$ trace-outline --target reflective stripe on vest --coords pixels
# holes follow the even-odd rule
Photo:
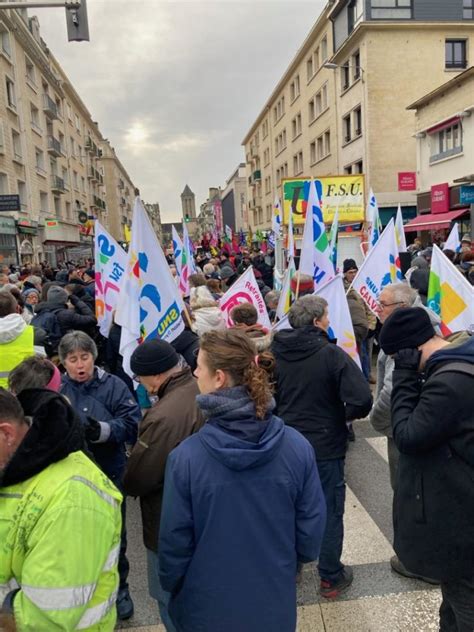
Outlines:
[[[113,507],[118,507],[119,504],[115,498],[100,489],[96,486],[90,481],[80,476],[75,476],[71,477],[71,481],[72,480],[80,482],[86,485],[98,494],[102,499]]]
[[[77,630],[86,629],[100,622],[110,611],[115,606],[117,595],[117,591],[115,591],[108,600],[89,609],[83,615],[76,628]]]
[[[8,377],[11,371],[26,358],[34,355],[34,327],[27,325],[19,336],[11,342],[0,345],[0,386],[8,388]]]
[[[21,587],[23,592],[35,606],[42,610],[63,610],[77,607],[81,607],[87,604],[92,597],[96,587],[96,583],[86,585],[64,588],[48,588],[25,585]]]
[[[0,608],[3,603],[6,597],[11,591],[16,590],[19,588],[19,584],[17,583],[15,579],[11,578],[7,583],[1,584],[0,585]]]
[[[119,555],[120,551],[120,544],[119,544],[111,550],[105,563],[102,570],[103,572],[107,572],[113,569],[114,567],[118,562]]]

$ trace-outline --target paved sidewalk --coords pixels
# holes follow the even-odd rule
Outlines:
[[[346,466],[347,490],[345,525],[346,532],[343,561],[354,568],[354,584],[336,603],[320,599],[318,591],[319,580],[314,565],[306,565],[298,592],[298,632],[433,632],[438,630],[438,611],[440,603],[440,593],[438,589],[418,581],[402,578],[391,571],[389,561],[393,552],[391,547],[392,535],[391,507],[392,493],[390,488],[385,439],[375,433],[366,421],[355,423],[356,442],[350,445]],[[141,539],[141,529],[138,502],[128,499],[129,548],[131,567],[130,585],[136,612],[132,620],[120,626],[130,632],[165,632],[164,626],[160,625],[156,603],[148,597],[145,555]]]

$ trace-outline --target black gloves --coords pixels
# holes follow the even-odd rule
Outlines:
[[[395,369],[413,370],[417,371],[419,368],[421,357],[421,351],[415,348],[410,348],[406,349],[402,349],[393,355],[393,357],[395,364]]]
[[[101,427],[99,422],[88,415],[86,423],[84,427],[85,436],[87,441],[95,442],[99,439],[101,432]]]

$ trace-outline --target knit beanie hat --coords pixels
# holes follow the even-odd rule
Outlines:
[[[345,259],[343,262],[343,272],[344,274],[349,271],[354,270],[358,271],[358,267],[354,259]]]
[[[172,345],[163,340],[153,339],[142,343],[136,348],[131,357],[130,363],[131,369],[135,375],[142,376],[149,376],[158,375],[164,373],[177,365],[179,361],[179,357]]]
[[[426,310],[420,307],[413,308],[401,308],[394,311],[386,320],[381,330],[379,338],[380,346],[387,355],[391,355],[402,349],[411,348],[417,348],[435,336],[435,331],[432,325],[428,314]]]
[[[66,304],[69,298],[68,293],[62,287],[53,285],[48,289],[47,296],[47,301],[53,303]]]

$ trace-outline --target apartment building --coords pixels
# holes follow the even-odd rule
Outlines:
[[[117,156],[114,148],[111,146],[109,141],[105,140],[100,144],[100,150],[101,156],[100,161],[103,170],[107,204],[107,224],[113,237],[119,241],[128,241],[130,228],[132,224],[133,207],[135,196],[135,186],[132,182],[125,168]]]
[[[117,210],[108,208],[111,189],[106,188],[106,165],[102,155],[108,145],[84,103],[40,36],[39,22],[36,17],[29,18],[26,10],[7,9],[1,11],[0,20],[0,208],[9,209],[1,212],[0,251],[0,262],[11,263],[48,260],[54,265],[61,261],[90,255],[92,251],[93,219],[97,218],[114,233]],[[9,205],[2,207],[2,199],[8,202],[9,198],[1,196],[12,196]],[[121,237],[121,231],[116,231],[114,236]],[[14,203],[18,194],[19,204]]]
[[[271,224],[271,207],[275,194],[281,194],[280,181],[284,177],[365,173],[367,191],[370,186],[376,193],[384,224],[394,214],[400,201],[406,220],[416,214],[416,184],[409,190],[399,190],[399,174],[416,172],[416,148],[413,112],[406,109],[408,105],[474,63],[474,24],[472,0],[331,0],[327,5],[243,141],[245,147],[251,203],[250,221],[253,228],[268,229]]]
[[[415,136],[417,148],[417,169],[418,187],[417,204],[418,216],[411,221],[406,228],[407,232],[428,231],[449,231],[453,221],[459,222],[463,234],[471,230],[474,225],[472,214],[474,210],[474,67],[471,67],[425,95],[408,107],[415,112]]]

